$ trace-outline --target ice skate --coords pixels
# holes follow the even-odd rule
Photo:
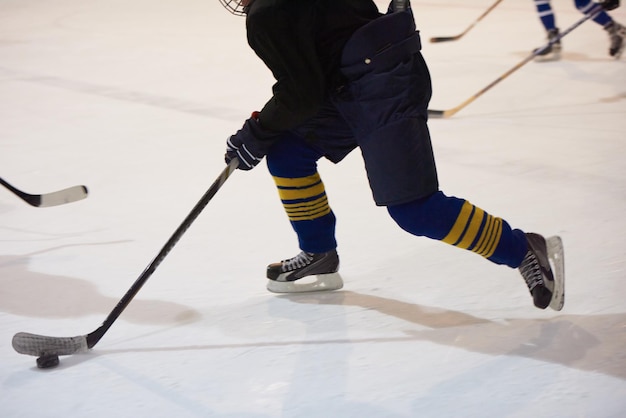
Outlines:
[[[624,49],[625,45],[626,31],[626,27],[625,27],[614,21],[605,28],[607,30],[610,39],[609,54],[616,59],[619,59]]]
[[[562,240],[558,237],[551,237],[546,240],[542,235],[531,233],[527,233],[528,251],[519,268],[519,270],[526,283],[533,298],[534,305],[542,310],[549,306],[553,309],[559,311],[563,308],[564,302],[564,262]]]
[[[561,44],[560,39],[547,46],[548,47],[544,49],[538,48],[532,51],[537,54],[534,61],[540,62],[555,61],[560,59],[561,55]],[[549,42],[558,37],[559,35],[559,28],[549,29],[547,38]]]
[[[267,284],[267,289],[272,292],[277,293],[293,293],[317,291],[327,291],[339,289],[343,287],[343,282],[340,276],[337,272],[339,267],[339,258],[336,250],[323,253],[315,253],[303,252],[292,258],[276,263],[270,264],[267,268],[267,277],[269,280]]]

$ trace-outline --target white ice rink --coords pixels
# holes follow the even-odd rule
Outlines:
[[[87,200],[51,208],[34,208],[0,187],[0,417],[157,418],[217,417],[364,418],[411,417],[619,418],[626,417],[626,56],[617,61],[608,56],[608,35],[596,24],[588,21],[563,39],[564,55],[560,62],[527,64],[451,118],[429,122],[443,191],[466,199],[519,228],[564,238],[567,277],[565,308],[560,312],[536,310],[518,272],[486,261],[472,253],[402,232],[372,200],[358,150],[337,166],[321,161],[320,168],[335,215],[345,289],[333,293],[278,296],[265,291],[265,265],[298,253],[297,245],[264,163],[252,172],[235,172],[94,349],[86,353],[62,357],[59,368],[38,370],[34,358],[16,353],[11,346],[12,335],[21,331],[64,337],[87,334],[97,328],[154,257],[224,167],[225,139],[269,98],[272,76],[247,46],[243,19],[229,15],[216,0],[0,0],[0,177],[29,193],[44,193],[83,183],[91,191]],[[506,0],[458,42],[429,44],[429,37],[459,34],[492,4],[493,0],[413,1],[433,82],[432,109],[454,108],[522,60],[546,38],[531,0]],[[559,27],[564,29],[582,18],[571,0],[554,0]],[[611,14],[626,24],[625,5]]]

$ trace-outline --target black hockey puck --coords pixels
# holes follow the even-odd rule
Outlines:
[[[52,354],[45,354],[36,359],[37,365],[37,367],[43,369],[52,368],[58,366],[60,361],[58,355]]]

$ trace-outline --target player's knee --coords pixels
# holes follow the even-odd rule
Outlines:
[[[319,153],[308,145],[304,139],[294,134],[287,133],[273,144],[270,148],[266,156],[267,165],[270,172],[274,177],[294,178],[305,177],[315,174],[317,170],[317,161],[320,157]]]
[[[446,234],[449,229],[450,220],[453,222],[452,217],[447,215],[456,213],[458,204],[455,199],[447,198],[440,190],[428,196],[409,202],[397,205],[387,206],[388,212],[394,221],[404,230],[414,235],[420,236],[424,236],[435,239],[440,239]]]

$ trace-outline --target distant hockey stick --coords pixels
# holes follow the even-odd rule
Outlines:
[[[519,69],[551,46],[579,26],[588,20],[592,19],[604,10],[610,10],[605,3],[598,3],[592,8],[590,12],[578,21],[554,38],[550,40],[547,44],[542,47],[535,50],[526,58],[485,87],[454,108],[443,110],[436,110],[428,109],[428,116],[435,118],[447,118],[452,116],[464,108],[497,84]]]
[[[455,36],[439,37],[434,37],[430,38],[430,42],[434,43],[450,41],[454,41],[459,39],[467,33],[499,4],[504,0],[498,0],[492,5],[479,17],[466,29],[461,33]]]
[[[94,347],[125,309],[156,269],[218,191],[238,165],[238,160],[234,159],[230,162],[173,234],[160,251],[110,313],[100,327],[86,335],[71,337],[52,337],[21,332],[14,335],[12,342],[13,347],[18,353],[36,356],[50,356],[69,355],[90,349]]]
[[[73,202],[87,198],[88,192],[86,186],[75,186],[54,192],[42,194],[28,194],[16,188],[1,178],[0,179],[0,183],[31,206],[40,207],[47,207],[60,205]]]

